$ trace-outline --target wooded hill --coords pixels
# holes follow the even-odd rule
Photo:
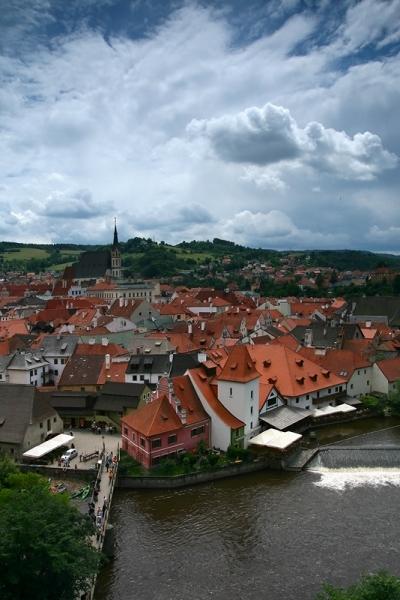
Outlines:
[[[226,240],[215,238],[211,241],[200,241],[182,242],[174,247],[162,241],[158,242],[148,239],[135,237],[119,244],[126,276],[155,277],[169,277],[179,274],[200,274],[205,271],[220,272],[236,272],[251,261],[278,267],[287,264],[294,266],[319,267],[331,267],[338,271],[369,271],[383,265],[400,271],[400,256],[352,250],[325,250],[279,251],[268,249],[245,247]],[[21,271],[25,272],[62,271],[65,266],[77,260],[83,251],[110,247],[103,246],[68,244],[25,244],[13,242],[0,242],[0,271]]]

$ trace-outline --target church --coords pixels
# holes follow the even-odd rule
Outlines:
[[[77,285],[81,285],[85,283],[96,281],[118,281],[122,276],[122,262],[118,239],[117,225],[115,219],[113,243],[110,251],[109,249],[88,251],[81,254],[78,262],[66,267],[61,280],[71,282]]]

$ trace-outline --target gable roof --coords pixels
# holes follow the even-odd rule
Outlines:
[[[395,380],[400,380],[400,357],[389,359],[376,362],[380,369],[390,383],[397,381]]]
[[[1,384],[0,403],[0,442],[5,443],[19,444],[23,442],[28,425],[57,414],[46,398],[41,396],[33,386],[16,384]]]
[[[104,357],[102,356],[73,355],[66,364],[59,382],[59,387],[70,385],[97,385],[100,373],[104,363]]]
[[[320,366],[299,353],[279,344],[271,344],[266,346],[249,346],[249,352],[260,375],[262,384],[273,384],[281,396],[296,397],[330,387],[345,384],[345,379]]]
[[[246,424],[233,415],[220,401],[214,392],[210,378],[207,377],[203,369],[201,368],[190,370],[188,373],[191,380],[194,385],[194,389],[198,389],[204,398],[208,405],[224,424],[234,430],[241,428]]]
[[[164,395],[143,406],[136,411],[122,418],[121,421],[140,433],[146,437],[151,437],[172,431],[175,431],[182,428],[182,422],[169,402],[166,396]]]

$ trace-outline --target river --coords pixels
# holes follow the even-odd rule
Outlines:
[[[297,473],[264,472],[174,491],[115,491],[111,518],[117,538],[114,560],[104,567],[99,577],[95,600],[189,600],[215,599],[220,600],[313,600],[324,582],[340,585],[348,585],[358,579],[362,573],[384,569],[400,576],[400,526],[398,515],[400,500],[400,469],[364,469],[308,471]],[[361,422],[346,426],[335,427],[318,434],[321,440],[364,434],[368,427],[387,427],[394,424],[390,421],[376,420],[369,423]],[[400,427],[352,439],[352,443],[400,444]]]

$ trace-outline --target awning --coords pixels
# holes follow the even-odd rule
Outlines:
[[[271,428],[250,439],[249,442],[251,444],[282,450],[286,449],[295,442],[302,438],[302,435],[297,433],[291,432],[282,432]]]
[[[276,429],[283,430],[296,424],[311,416],[311,412],[308,410],[286,406],[280,406],[260,415],[259,419]]]
[[[32,448],[24,453],[23,452],[23,457],[30,458],[39,458],[62,446],[70,444],[75,437],[68,434],[59,434],[53,438],[39,445]]]
[[[328,405],[328,406],[321,408],[316,409],[312,412],[313,417],[320,417],[332,414],[346,413],[351,412],[356,410],[356,407],[350,405],[345,403],[333,407]]]

